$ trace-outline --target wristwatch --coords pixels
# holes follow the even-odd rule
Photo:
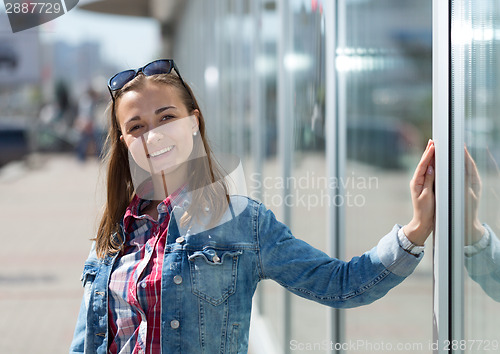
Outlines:
[[[416,245],[409,240],[405,234],[403,230],[403,227],[401,227],[398,232],[398,237],[400,245],[405,251],[415,256],[417,256],[424,251],[425,247],[425,244],[424,246],[420,246]]]

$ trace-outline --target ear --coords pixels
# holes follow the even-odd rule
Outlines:
[[[128,147],[124,139],[123,135],[120,135],[119,139],[122,144],[123,142],[123,144],[127,150],[128,148]]]
[[[198,109],[194,109],[196,110],[193,110],[192,116],[194,116],[192,119],[192,131],[193,133],[199,130],[199,115],[200,113]]]

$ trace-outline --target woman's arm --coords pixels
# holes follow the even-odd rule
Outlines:
[[[329,257],[325,253],[294,237],[287,226],[277,221],[273,213],[261,205],[258,216],[259,268],[261,278],[270,278],[275,280],[286,288],[298,295],[334,307],[353,307],[371,303],[385,295],[390,289],[404,280],[415,268],[424,254],[414,255],[404,250],[398,238],[398,232],[402,226],[397,225],[371,250],[359,257],[355,257],[348,262]],[[434,143],[430,140],[410,184],[414,213],[412,220],[405,227],[404,232],[409,241],[416,245],[423,245],[434,225],[434,194],[433,190],[434,176]]]
[[[397,225],[374,248],[359,257],[355,257],[348,262],[342,261],[331,257],[301,240],[295,238],[291,233],[288,227],[277,220],[272,212],[261,205],[259,212],[258,232],[259,252],[259,272],[262,279],[273,279],[292,292],[303,297],[332,307],[341,308],[355,307],[368,304],[382,297],[392,288],[403,281],[414,269],[422,258],[423,253],[417,257],[403,250],[398,241],[397,233],[401,226]]]
[[[72,341],[69,352],[71,354],[84,353],[84,342],[86,334],[87,310],[85,303],[85,299],[83,296],[81,303],[80,309]]]
[[[85,352],[85,340],[87,333],[87,316],[90,299],[91,283],[90,279],[94,277],[97,271],[97,256],[95,250],[96,243],[93,241],[89,255],[85,263],[81,278],[82,284],[84,288],[84,292],[81,303],[72,341],[69,352],[70,354],[83,353]]]

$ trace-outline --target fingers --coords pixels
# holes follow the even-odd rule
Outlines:
[[[427,168],[424,184],[424,189],[429,188],[432,190],[433,185],[435,178],[434,159],[433,157]]]
[[[429,167],[431,167],[433,173],[434,168],[431,163],[433,162],[434,156],[435,151],[434,142],[430,139],[418,165],[416,169],[414,174],[414,178],[415,180],[419,178],[420,177],[424,177],[428,171]]]
[[[435,149],[433,140],[429,140],[426,148],[416,168],[414,175],[410,184],[411,193],[413,208],[413,218],[410,224],[418,225],[417,228],[420,229],[420,236],[417,236],[412,242],[419,244],[423,244],[431,231],[433,227],[434,221],[435,199],[433,191],[433,187],[435,176],[434,161]]]

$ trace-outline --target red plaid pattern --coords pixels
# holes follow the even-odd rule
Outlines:
[[[117,259],[110,278],[108,316],[109,314],[109,353],[161,353],[160,337],[161,327],[161,281],[165,244],[167,236],[167,229],[173,202],[180,203],[182,188],[158,204],[159,220],[154,220],[148,215],[141,213],[151,202],[139,198],[135,196],[126,211],[124,217],[125,244]]]

